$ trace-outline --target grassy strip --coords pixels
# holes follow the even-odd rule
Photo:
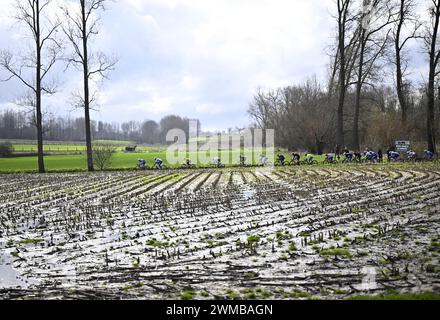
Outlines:
[[[394,294],[384,294],[373,296],[356,296],[348,298],[348,300],[408,300],[440,300],[440,295],[439,293],[429,292],[425,292],[423,293],[416,293]]]
[[[333,167],[343,169],[350,169],[362,167],[367,167],[373,170],[402,169],[416,169],[419,167],[430,167],[438,169],[440,166],[440,162],[411,164],[413,163],[383,164],[377,164],[373,165],[367,164],[342,164],[330,165],[322,164],[323,157],[315,157],[320,164],[309,166],[279,167],[287,170],[289,167],[291,171],[300,168],[324,168]],[[171,168],[180,168],[180,164],[175,165],[171,165],[166,162],[166,152],[153,152],[129,154],[130,153],[117,152],[114,157],[108,171],[117,170],[128,170],[136,168],[138,158],[144,158],[150,166],[154,163],[154,158],[158,157],[164,160],[166,165]],[[86,171],[86,159],[85,155],[51,155],[45,157],[45,163],[47,172],[79,172]],[[37,172],[37,157],[19,157],[15,158],[0,158],[0,173],[33,173]],[[239,150],[230,152],[222,152],[222,157],[237,155]],[[207,166],[199,165],[201,169]],[[257,152],[254,157],[258,158]],[[226,166],[230,168],[235,166]]]

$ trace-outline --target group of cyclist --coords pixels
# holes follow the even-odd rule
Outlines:
[[[165,169],[165,167],[162,159],[158,158],[154,158],[154,163],[152,167],[153,169],[157,169],[160,170]],[[138,159],[137,168],[138,169],[143,170],[147,170],[148,168],[148,166],[146,160],[142,159]]]
[[[384,156],[383,151],[379,149],[377,152],[366,148],[363,153],[350,151],[346,148],[341,154],[334,152],[325,154],[324,164],[331,164],[340,162],[345,163],[360,163],[364,162],[381,163],[384,161]],[[423,157],[419,158],[417,153],[412,150],[406,151],[406,157],[402,157],[400,153],[390,148],[386,153],[387,159],[388,162],[409,161],[415,162],[416,161],[434,161],[434,153],[429,150],[424,150]],[[291,159],[289,162],[283,154],[278,154],[275,164],[283,166],[288,165],[317,164],[317,162],[312,154],[306,153],[302,162],[301,157],[298,153],[291,153]]]
[[[366,148],[363,153],[350,151],[346,148],[342,153],[331,152],[326,154],[325,157],[324,164],[345,163],[360,163],[365,162],[378,163],[382,163],[384,159],[384,155],[380,148],[377,152]],[[408,161],[434,161],[434,153],[429,150],[424,150],[423,157],[419,158],[418,154],[412,150],[406,151],[406,157],[402,157],[402,154],[392,149],[386,151],[387,161],[389,162]],[[291,159],[287,160],[285,155],[281,153],[278,154],[275,161],[275,166],[302,165],[313,165],[318,164],[314,155],[310,153],[306,153],[302,161],[300,153],[292,152],[290,153]],[[162,159],[155,157],[152,169],[156,169],[161,170],[166,168]],[[224,168],[225,166],[219,157],[214,157],[210,166],[217,168]],[[143,159],[138,159],[137,169],[147,170],[148,168],[147,162]],[[192,169],[196,168],[196,165],[192,164],[190,159],[186,159],[185,163],[180,167],[183,169]],[[270,164],[267,156],[262,154],[259,161],[259,166],[266,166]],[[244,155],[240,155],[238,166],[243,167],[247,166],[246,162],[246,158]]]

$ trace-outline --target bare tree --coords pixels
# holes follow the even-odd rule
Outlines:
[[[415,13],[416,4],[415,0],[398,0],[399,7],[395,27],[392,33],[392,37],[394,44],[395,54],[394,61],[396,69],[396,88],[399,100],[400,108],[401,108],[402,124],[406,124],[408,116],[408,95],[409,85],[405,78],[406,71],[408,64],[404,49],[405,47],[411,39],[415,39],[419,37],[418,32],[421,25]],[[405,34],[405,30],[410,33]]]
[[[357,70],[355,108],[353,123],[353,130],[352,147],[356,150],[360,150],[359,133],[359,128],[360,110],[362,90],[364,85],[370,76],[372,76],[375,65],[380,57],[384,55],[389,38],[388,37],[391,30],[386,31],[385,35],[381,34],[393,21],[394,17],[393,9],[389,7],[388,0],[374,0],[367,6],[364,5],[363,11],[360,17],[360,30],[359,43],[360,49],[358,53],[357,62],[358,63]]]
[[[334,122],[334,115],[328,102],[328,94],[322,90],[321,86],[315,77],[308,80],[303,85],[294,85],[276,90],[272,90],[265,92],[258,90],[253,101],[249,106],[248,113],[254,123],[254,126],[261,129],[276,129],[276,142],[277,146],[285,147],[292,151],[307,150],[314,152],[321,153],[329,144],[329,133],[332,131]]]
[[[114,146],[108,145],[100,145],[98,146],[94,146],[93,149],[93,161],[94,163],[101,171],[107,168],[111,163],[113,156],[116,152],[116,148]]]
[[[427,91],[427,139],[428,149],[435,153],[436,153],[435,124],[435,79],[440,73],[437,69],[438,67],[440,56],[440,50],[438,42],[438,35],[440,19],[440,0],[431,0],[432,4],[429,9],[430,17],[431,15],[431,21],[430,25],[426,27],[426,31],[424,37],[424,41],[429,54],[429,73]]]
[[[85,123],[87,154],[87,165],[89,171],[94,171],[93,158],[90,111],[96,101],[96,92],[90,92],[90,82],[96,77],[106,78],[109,71],[113,70],[116,63],[116,59],[110,58],[102,52],[91,53],[89,46],[90,40],[99,33],[99,26],[100,18],[97,16],[100,11],[105,10],[105,6],[106,0],[76,0],[72,2],[68,2],[73,5],[62,9],[66,18],[66,23],[63,28],[65,34],[72,47],[72,53],[68,60],[67,66],[72,65],[83,72],[83,94],[74,93],[75,107],[84,107],[85,117]]]
[[[336,0],[337,4],[337,16],[335,17],[337,21],[337,55],[336,53],[338,70],[338,92],[339,90],[337,113],[336,140],[339,147],[345,146],[344,131],[344,112],[345,100],[347,89],[347,83],[354,65],[354,58],[359,47],[354,40],[358,38],[359,29],[357,26],[355,31],[350,36],[350,31],[352,28],[354,23],[357,19],[356,15],[352,15],[352,10],[353,0]]]
[[[25,1],[17,0],[16,5],[16,13],[15,18],[19,23],[23,24],[30,33],[34,44],[32,51],[21,55],[15,55],[8,51],[2,51],[0,54],[0,67],[8,73],[10,76],[2,81],[6,81],[16,78],[29,89],[34,97],[33,99],[35,107],[35,123],[37,130],[38,156],[38,169],[41,174],[45,172],[43,148],[43,135],[42,94],[55,94],[56,87],[53,82],[45,81],[48,74],[57,61],[62,50],[62,46],[56,38],[56,34],[60,26],[60,22],[51,22],[46,12],[52,0],[27,0]]]

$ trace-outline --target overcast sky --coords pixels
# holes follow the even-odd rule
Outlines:
[[[330,13],[333,0],[117,0],[108,5],[103,15],[101,33],[91,45],[91,49],[100,49],[119,58],[116,69],[104,83],[100,91],[100,109],[92,115],[94,120],[120,121],[151,119],[158,120],[167,113],[201,119],[203,129],[222,129],[250,124],[246,111],[257,88],[273,88],[302,81],[315,74],[320,78],[325,78],[327,61],[326,48],[332,42],[333,22]],[[68,104],[70,93],[76,88],[81,88],[80,73],[70,70],[64,73],[60,64],[57,76],[60,83],[59,92],[54,98],[44,100],[44,106],[55,113],[77,115]],[[7,17],[11,14],[10,5],[15,0],[2,0],[2,11],[0,25],[0,48],[15,49],[27,41]],[[23,87],[16,81],[5,84],[0,82],[0,109],[11,106],[10,102],[22,93]]]

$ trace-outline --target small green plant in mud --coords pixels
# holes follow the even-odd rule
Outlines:
[[[389,293],[373,296],[358,296],[350,297],[347,299],[352,300],[406,300],[404,301],[413,300],[440,300],[440,294],[438,293],[427,292],[423,293],[407,293],[401,294],[397,293],[393,294],[387,294]]]
[[[362,252],[358,252],[357,255],[359,257],[364,257],[369,255],[369,253],[365,251],[360,251]]]
[[[344,295],[349,293],[348,291],[339,289],[337,289],[332,292],[336,295]]]
[[[134,268],[139,268],[140,266],[140,259],[138,258],[134,260],[132,264]]]
[[[340,241],[342,239],[339,235],[335,235],[331,237],[333,238],[332,239],[336,241]]]
[[[325,243],[326,241],[322,239],[314,239],[316,240],[312,240],[308,242],[308,245],[317,245],[321,243]]]
[[[377,224],[369,223],[363,223],[365,224],[361,224],[361,227],[365,229],[375,229],[379,226]]]
[[[310,297],[310,294],[307,292],[303,292],[293,291],[288,294],[289,298],[306,298]]]
[[[311,233],[307,231],[303,231],[299,233],[298,236],[303,237],[310,237],[311,235]]]
[[[256,235],[251,235],[247,237],[247,242],[250,244],[254,243],[258,243],[260,240],[261,239],[260,236]]]
[[[273,291],[273,293],[277,294],[281,294],[281,295],[285,294],[285,290],[282,288],[275,288]]]
[[[210,296],[208,292],[204,290],[202,291],[198,294],[202,297],[206,298]]]
[[[353,241],[354,244],[360,244],[366,241],[364,237],[358,236],[359,237],[355,237],[355,239]]]
[[[36,245],[44,241],[43,239],[35,238],[27,238],[29,239],[24,239],[19,242],[19,244],[26,245],[33,244],[31,245]]]
[[[216,239],[221,240],[226,238],[226,235],[222,233],[216,233],[214,236]]]
[[[415,258],[416,256],[416,255],[410,252],[406,251],[405,251],[401,253],[399,253],[398,258],[400,260],[411,260]]]
[[[437,238],[433,238],[431,241],[430,248],[429,246],[429,251],[434,252],[439,252],[440,254],[440,243]]]
[[[320,291],[319,294],[323,296],[327,296],[331,294],[331,292],[327,290],[324,289]]]
[[[260,275],[259,274],[253,271],[248,271],[250,272],[246,272],[244,275],[245,278],[256,278]]]
[[[321,256],[336,256],[334,257],[340,256],[351,257],[351,255],[349,251],[344,249],[331,247],[330,248],[324,249],[319,252]]]
[[[287,262],[288,261],[288,257],[287,256],[283,254],[284,255],[279,256],[278,259],[280,261],[286,261]]]
[[[284,231],[277,231],[275,236],[276,236],[277,241],[282,242],[280,241],[287,240],[288,240],[292,238],[293,237],[288,230]]]
[[[144,283],[142,282],[138,282],[132,285],[129,285],[122,289],[125,291],[131,290],[133,289],[140,288],[144,286]]]
[[[14,241],[11,239],[9,239],[6,244],[6,247],[10,248],[8,247],[13,247],[14,245]]]
[[[180,298],[182,300],[193,300],[197,294],[192,290],[185,290],[185,291],[181,293]]]
[[[245,295],[245,298],[248,300],[255,300],[257,299],[257,295],[253,292],[251,293],[249,293]]]
[[[207,240],[207,243],[209,248],[213,248],[221,246],[227,245],[228,243],[224,241],[217,241],[217,242],[213,240]]]
[[[147,247],[148,246],[157,247],[168,247],[173,245],[168,242],[163,242],[159,241],[154,238],[150,239],[146,242]]]
[[[261,239],[261,237],[257,235],[249,235],[247,238],[247,247],[252,253],[256,254],[256,249]]]
[[[18,258],[19,256],[19,252],[18,251],[14,251],[10,253],[11,256],[15,258]]]
[[[357,214],[367,212],[369,211],[366,209],[354,208],[350,210],[352,211],[350,212]]]
[[[289,245],[288,250],[290,252],[296,252],[298,250],[295,243],[293,242],[292,241]]]
[[[435,273],[436,271],[436,266],[432,264],[428,264],[426,267],[426,272],[431,273]]]
[[[128,232],[122,232],[121,236],[122,240],[127,240],[129,237],[127,233]]]
[[[231,289],[228,289],[226,292],[227,299],[232,300],[240,300],[241,298],[240,294],[237,292]]]
[[[263,300],[267,299],[272,296],[272,293],[269,291],[265,290],[261,288],[256,288],[258,289],[255,289],[256,294],[258,299],[262,299]]]

